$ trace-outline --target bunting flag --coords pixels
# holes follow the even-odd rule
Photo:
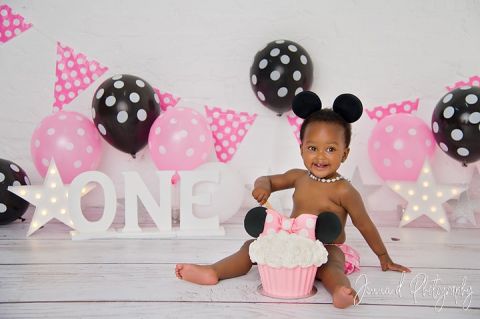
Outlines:
[[[176,97],[170,93],[166,92],[162,92],[158,89],[154,87],[154,90],[159,98],[159,103],[162,111],[165,111],[170,108],[176,106],[180,99],[180,97]]]
[[[240,144],[246,135],[250,127],[254,122],[258,114],[251,115],[246,112],[236,112],[233,110],[223,110],[218,107],[213,107],[205,106],[207,116],[207,120],[210,126],[215,143],[215,150],[219,161],[225,163],[229,162],[236,152]]]
[[[466,82],[462,81],[457,82],[452,86],[446,86],[447,91],[451,91],[457,88],[458,88],[466,86],[479,86],[480,88],[480,76],[476,75],[469,78],[469,81]]]
[[[413,100],[415,101],[407,100],[397,103],[391,103],[386,106],[378,106],[371,110],[366,110],[369,117],[374,120],[380,121],[385,117],[389,115],[401,113],[405,113],[409,114],[418,109],[419,99]]]
[[[296,138],[298,143],[301,144],[300,135],[300,129],[302,124],[304,120],[296,116],[293,112],[289,112],[287,115],[287,118],[290,125]]]
[[[108,70],[108,68],[100,65],[97,61],[90,60],[82,53],[75,53],[73,49],[63,45],[57,41],[56,83],[55,84],[55,101],[53,106],[55,111],[61,110],[63,106],[69,103],[75,98],[94,81]]]
[[[0,43],[5,43],[10,40],[14,38],[25,31],[29,29],[32,25],[31,23],[27,23],[24,21],[24,17],[18,14],[13,13],[11,8],[7,5],[0,5]]]

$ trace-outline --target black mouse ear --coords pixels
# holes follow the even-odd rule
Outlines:
[[[316,238],[324,244],[329,244],[334,242],[341,233],[342,229],[342,225],[340,220],[337,215],[331,212],[324,212],[317,216],[316,227],[315,232]]]
[[[358,120],[361,116],[363,111],[363,107],[361,102],[359,98],[354,95],[350,94],[340,94],[335,100],[333,104],[333,110],[344,118],[347,123],[352,123]]]
[[[295,114],[300,118],[305,119],[314,112],[321,109],[322,105],[320,98],[314,93],[310,91],[304,91],[297,94],[294,98],[292,102],[292,109]]]
[[[247,212],[244,221],[244,227],[248,234],[256,239],[263,231],[266,218],[267,215],[265,207],[255,207]]]

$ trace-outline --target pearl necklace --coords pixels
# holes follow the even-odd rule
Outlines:
[[[332,183],[340,180],[345,178],[343,176],[339,175],[337,177],[333,178],[320,178],[316,176],[309,171],[308,172],[308,176],[312,179],[319,182],[326,183]]]

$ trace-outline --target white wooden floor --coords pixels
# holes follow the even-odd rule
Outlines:
[[[225,318],[373,318],[480,318],[480,229],[453,230],[449,233],[439,229],[381,228],[380,232],[394,261],[412,268],[413,272],[402,278],[399,273],[381,271],[376,258],[356,229],[349,226],[347,230],[347,242],[360,251],[362,271],[350,276],[352,284],[363,297],[360,305],[344,310],[335,309],[331,304],[331,298],[319,282],[317,295],[301,300],[280,300],[268,298],[258,293],[259,278],[256,266],[245,276],[220,282],[217,286],[200,286],[179,280],[174,276],[174,265],[180,262],[211,263],[235,251],[248,237],[240,223],[225,225],[227,236],[219,238],[160,240],[104,240],[70,241],[67,226],[51,222],[29,239],[25,238],[29,220],[27,215],[27,222],[0,226],[0,318]]]

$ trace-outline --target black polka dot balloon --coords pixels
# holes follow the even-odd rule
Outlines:
[[[295,95],[304,90],[308,90],[311,86],[313,79],[313,65],[310,57],[304,48],[294,42],[286,40],[278,40],[270,43],[262,50],[255,55],[254,61],[250,69],[250,80],[253,91],[260,102],[265,106],[278,114],[280,114],[291,109],[291,104]]]
[[[454,90],[443,96],[436,106],[432,116],[432,120],[431,124],[435,139],[440,148],[451,157],[465,165],[480,159],[480,87],[465,86]]]
[[[92,103],[92,116],[95,124],[102,137],[109,143],[116,148],[133,156],[147,144],[150,129],[153,123],[160,114],[159,98],[150,85],[144,80],[138,77],[131,75],[124,74],[113,76],[102,83],[97,89],[94,95]]]
[[[20,218],[24,214],[30,204],[18,196],[8,191],[8,186],[13,186],[30,185],[30,181],[24,170],[16,164],[8,160],[0,159],[0,224],[5,224],[10,223]]]

